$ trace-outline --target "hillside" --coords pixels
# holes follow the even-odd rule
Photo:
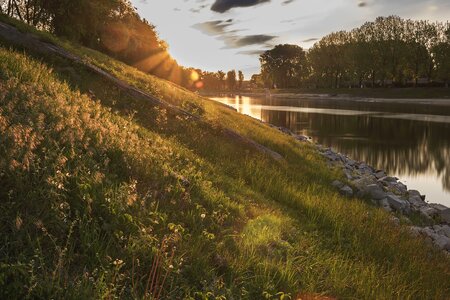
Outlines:
[[[339,174],[329,169],[324,159],[311,144],[298,141],[264,124],[168,82],[146,74],[95,51],[62,41],[2,17],[1,21],[17,25],[21,32],[14,39],[0,38],[0,233],[0,298],[127,299],[313,299],[320,296],[360,299],[445,299],[450,293],[450,259],[425,241],[411,236],[405,227],[392,224],[389,214],[365,201],[341,197],[330,184]],[[65,48],[65,55],[25,42],[26,38]]]

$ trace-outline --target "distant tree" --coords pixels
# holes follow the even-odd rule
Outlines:
[[[260,58],[262,75],[266,80],[271,82],[279,87],[283,88],[299,86],[301,80],[306,73],[307,68],[305,52],[300,46],[285,44],[283,45],[278,45],[262,54]]]
[[[254,74],[251,76],[250,83],[253,87],[264,87],[264,83],[261,74]]]
[[[244,79],[244,75],[242,71],[240,69],[238,72],[239,85],[239,89],[242,89]]]
[[[450,77],[450,23],[446,23],[445,25],[442,25],[439,35],[440,41],[433,46],[431,50],[436,64],[436,74],[438,80],[442,80],[447,88],[449,87]]]
[[[226,74],[222,71],[220,70],[217,72],[220,84],[220,85],[219,89],[223,89],[225,85],[225,78]]]
[[[230,70],[232,71],[227,72],[227,84],[228,88],[230,91],[234,91],[236,87],[236,71],[234,70]]]

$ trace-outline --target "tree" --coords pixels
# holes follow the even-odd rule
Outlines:
[[[261,68],[262,74],[265,79],[275,85],[282,88],[294,87],[299,85],[303,76],[305,75],[307,69],[305,53],[301,46],[285,44],[276,46],[272,49],[267,51],[260,56]]]
[[[437,79],[444,81],[446,87],[449,88],[450,76],[450,23],[446,23],[446,24],[442,26],[439,34],[440,40],[437,44],[433,46],[432,51],[436,64],[436,69]]]
[[[242,71],[240,69],[238,72],[239,85],[239,89],[242,89],[244,79],[244,75]]]
[[[225,78],[226,74],[222,71],[220,70],[217,72],[220,84],[220,85],[219,89],[223,89],[225,85]]]
[[[228,88],[230,91],[234,91],[236,87],[236,71],[234,70],[230,70],[232,71],[227,72],[227,84]]]

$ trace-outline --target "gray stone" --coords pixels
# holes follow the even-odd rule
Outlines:
[[[368,195],[373,199],[376,200],[380,200],[386,198],[386,194],[381,187],[376,184],[371,184],[365,187],[367,188],[364,189],[364,193]]]
[[[408,207],[406,201],[401,199],[394,195],[390,194],[389,193],[386,197],[387,200],[390,206],[397,211],[403,211]]]
[[[348,159],[347,162],[348,165],[354,167],[356,163],[354,160],[350,159]]]
[[[389,176],[386,176],[381,178],[378,180],[380,181],[393,183],[391,182],[397,182],[397,178]]]
[[[426,204],[422,199],[421,197],[416,195],[411,196],[411,193],[408,199],[408,202],[412,205],[414,206],[412,207],[417,207],[417,208],[425,206]]]
[[[444,235],[450,238],[450,226],[448,225],[436,225],[432,227],[438,234],[443,235]]]
[[[450,238],[447,237],[443,235],[440,235],[436,237],[433,242],[441,249],[444,250],[450,250]]]
[[[350,197],[354,196],[353,195],[353,191],[352,188],[351,188],[347,185],[346,185],[340,189],[340,193],[345,196]]]
[[[344,183],[342,183],[342,182],[338,180],[334,180],[332,183],[332,187],[333,186],[336,188],[340,188],[344,187]]]
[[[379,206],[380,206],[385,210],[388,212],[392,212],[392,210],[389,204],[387,199],[385,198],[379,201],[378,202]]]
[[[447,207],[441,204],[430,204],[430,206],[436,210],[438,215],[443,222],[450,223],[450,208]]]
[[[370,185],[376,183],[376,182],[373,178],[373,177],[365,175],[360,178],[353,181],[353,183],[358,190],[360,191],[364,191],[368,185]]]
[[[344,169],[343,171],[345,175],[348,180],[352,180],[353,178],[352,171],[348,169]]]
[[[418,197],[421,197],[421,195],[419,191],[415,190],[408,190],[408,193],[409,197],[416,197],[414,196]]]
[[[378,179],[380,179],[386,176],[386,173],[383,171],[379,171],[375,173],[375,177]]]
[[[428,206],[424,206],[419,209],[419,212],[424,216],[431,219],[432,217],[437,215],[437,210],[432,207]]]

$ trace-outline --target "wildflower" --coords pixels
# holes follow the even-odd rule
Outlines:
[[[123,264],[124,263],[123,260],[117,259],[113,262],[113,265],[119,266]]]
[[[203,219],[207,216],[205,215],[207,214],[203,213],[199,216]]]
[[[23,223],[23,220],[19,217],[21,216],[17,216],[15,222],[16,229],[19,230],[21,227]]]

